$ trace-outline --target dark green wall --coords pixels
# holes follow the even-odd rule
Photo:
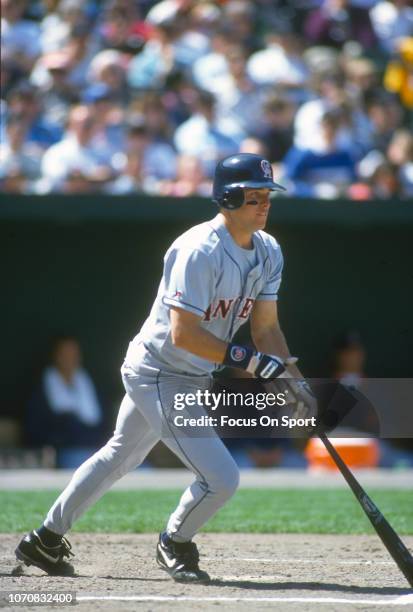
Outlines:
[[[118,398],[121,393],[119,370],[127,344],[144,320],[155,295],[161,272],[163,255],[170,242],[186,228],[215,214],[213,206],[205,200],[179,201],[151,198],[26,198],[3,195],[0,201],[0,268],[1,288],[0,319],[2,323],[0,361],[1,381],[0,413],[19,411],[36,366],[40,366],[48,337],[61,331],[74,333],[80,337],[84,349],[86,365],[109,397]],[[368,373],[372,376],[412,376],[413,331],[412,326],[413,268],[413,202],[395,203],[342,203],[280,200],[274,204],[269,229],[281,243],[285,258],[285,271],[279,303],[281,320],[293,353],[300,356],[303,370],[310,375],[325,375],[325,359],[331,339],[338,331],[351,327],[360,330],[368,348]]]

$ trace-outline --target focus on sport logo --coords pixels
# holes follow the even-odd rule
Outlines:
[[[237,362],[241,362],[246,356],[246,352],[245,348],[239,346],[236,346],[232,347],[231,352],[230,354],[232,359]]]

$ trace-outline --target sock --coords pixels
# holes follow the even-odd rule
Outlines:
[[[53,532],[48,529],[43,525],[35,531],[40,538],[43,544],[48,547],[54,547],[60,544],[62,540],[62,536]]]
[[[173,541],[170,537],[166,532],[162,532],[161,536],[161,540],[164,545],[166,546],[170,545],[171,541],[172,543]]]
[[[166,531],[161,533],[161,540],[164,545],[167,546],[171,544],[171,543],[175,545],[187,544],[188,543],[187,541],[183,542],[181,542],[174,540]]]

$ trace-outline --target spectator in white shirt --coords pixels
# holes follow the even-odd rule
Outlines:
[[[375,32],[384,51],[390,54],[396,51],[400,39],[406,37],[413,36],[413,7],[410,0],[381,0],[370,11],[370,15]]]
[[[82,354],[78,339],[70,336],[60,336],[54,340],[50,365],[43,370],[40,383],[35,389],[27,407],[25,418],[25,436],[27,443],[33,446],[55,446],[57,458],[57,468],[75,468],[92,454],[101,443],[104,435],[104,411],[93,381],[89,374],[82,366]]]
[[[228,117],[239,124],[245,134],[250,134],[253,126],[255,130],[264,129],[263,114],[263,105],[266,94],[263,87],[258,86],[247,73],[246,67],[247,63],[247,51],[240,45],[227,45],[225,56],[227,67],[227,72],[215,79],[212,91],[216,97],[217,103],[217,116],[221,118]]]
[[[216,92],[216,81],[221,78],[225,77],[228,73],[228,65],[225,56],[226,50],[230,41],[230,34],[225,28],[220,28],[211,34],[211,48],[209,52],[195,61],[192,67],[192,75],[194,80],[199,88],[212,92]]]
[[[170,144],[164,141],[158,141],[154,139],[143,117],[136,116],[131,118],[128,126],[125,153],[119,153],[119,162],[120,174],[118,178],[107,186],[106,192],[116,194],[143,191],[154,193],[158,193],[162,181],[175,179],[177,163],[176,153]]]
[[[205,176],[212,176],[216,164],[220,159],[235,153],[239,150],[239,145],[243,138],[243,133],[238,123],[229,118],[216,118],[215,99],[213,95],[208,92],[199,92],[193,115],[186,121],[179,126],[175,132],[174,140],[176,148],[180,154],[194,155],[202,159]]]
[[[99,151],[91,144],[94,133],[95,124],[92,111],[88,106],[79,105],[72,108],[69,117],[67,131],[63,140],[49,148],[44,156],[42,164],[42,173],[45,180],[39,191],[87,192],[96,190],[114,177],[114,169],[107,163],[105,151]]]
[[[248,61],[248,73],[252,80],[260,84],[270,85],[275,84],[293,88],[302,87],[306,85],[309,75],[308,69],[302,58],[302,49],[298,38],[295,33],[289,31],[287,26],[284,31],[280,31],[276,34],[272,33],[267,37],[267,47],[253,54]]]

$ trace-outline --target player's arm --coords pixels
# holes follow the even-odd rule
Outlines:
[[[224,359],[227,348],[227,343],[221,340],[207,330],[201,327],[201,317],[194,314],[181,308],[170,307],[171,340],[174,346],[183,349],[200,357],[215,363],[222,363]]]
[[[285,372],[286,366],[283,359],[273,354],[269,355],[262,353],[250,348],[222,341],[200,325],[201,317],[178,307],[170,307],[171,338],[173,345],[210,361],[228,366],[242,369],[257,377],[265,379],[278,377]]]
[[[285,337],[280,326],[278,314],[277,301],[261,300],[257,300],[254,304],[250,317],[252,339],[257,350],[261,352],[278,356],[285,360],[290,358],[291,356]],[[288,366],[288,370],[293,377],[302,379],[302,375],[296,365],[293,364]]]

